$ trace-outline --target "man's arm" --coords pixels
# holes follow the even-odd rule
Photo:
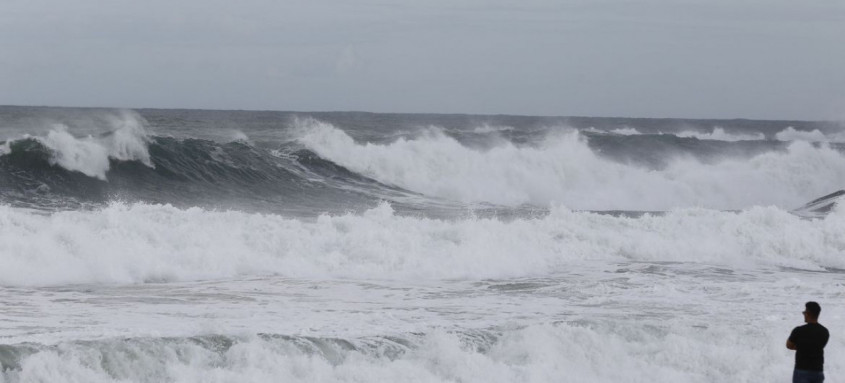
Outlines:
[[[790,350],[797,350],[797,344],[792,340],[797,338],[795,333],[799,331],[799,327],[797,327],[792,330],[786,342],[786,347]]]

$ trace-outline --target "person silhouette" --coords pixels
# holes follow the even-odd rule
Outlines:
[[[822,383],[825,378],[823,371],[824,355],[824,349],[829,339],[829,331],[817,321],[822,307],[816,302],[810,301],[805,304],[804,317],[805,325],[794,328],[791,333],[786,343],[786,347],[791,350],[795,350],[795,365],[793,373],[793,383]]]

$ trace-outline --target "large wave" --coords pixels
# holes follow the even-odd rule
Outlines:
[[[214,131],[205,138],[194,137],[198,129],[180,133],[180,137],[150,134],[145,120],[131,111],[104,119],[106,131],[81,134],[79,128],[56,124],[41,135],[11,139],[0,145],[0,201],[18,206],[74,208],[116,200],[170,203],[179,206],[217,207],[307,215],[373,207],[380,199],[389,201],[400,210],[432,212],[435,205],[463,205],[494,204],[506,208],[527,205],[544,209],[557,204],[580,210],[638,210],[661,211],[690,206],[720,209],[740,209],[758,205],[774,205],[788,209],[841,187],[845,174],[845,160],[836,144],[766,140],[713,141],[694,136],[582,133],[574,129],[535,128],[529,132],[491,125],[469,132],[432,128],[386,133],[381,129],[355,127],[346,131],[320,121],[304,119],[271,135],[272,140],[255,142],[244,132],[234,130]]]
[[[137,113],[125,111],[118,115],[111,116],[111,130],[97,136],[75,137],[68,132],[68,126],[61,124],[54,124],[46,136],[40,137],[25,136],[18,140],[8,140],[0,150],[0,155],[12,153],[12,145],[15,141],[26,140],[33,140],[44,146],[49,154],[48,159],[50,163],[71,171],[76,171],[105,181],[107,172],[110,168],[110,160],[127,161],[139,161],[148,166],[153,167],[147,147],[148,137],[144,128],[145,122]]]
[[[311,151],[288,147],[284,153],[255,146],[244,133],[234,135],[232,140],[221,142],[208,139],[184,138],[149,134],[142,119],[127,112],[121,119],[113,118],[109,130],[100,134],[74,135],[66,126],[57,124],[41,136],[25,136],[5,141],[0,148],[0,201],[18,206],[41,208],[75,208],[117,200],[171,203],[176,205],[233,208],[255,211],[302,212],[306,215],[315,215],[323,211],[356,210],[361,203],[372,207],[379,199],[390,197],[396,200],[407,194],[366,179],[320,158]]]
[[[574,212],[558,207],[545,217],[507,221],[494,218],[470,218],[459,220],[440,220],[396,215],[389,205],[382,205],[363,214],[324,215],[311,222],[270,215],[209,211],[198,208],[184,210],[162,205],[116,203],[96,211],[70,211],[47,214],[0,206],[0,284],[7,286],[88,283],[129,283],[227,278],[243,275],[275,275],[309,278],[330,278],[423,279],[517,277],[549,274],[586,261],[663,261],[696,262],[742,266],[782,266],[813,269],[829,267],[845,268],[845,209],[837,208],[822,220],[805,220],[773,207],[760,207],[737,213],[695,209],[677,210],[664,215],[633,218]]]
[[[521,146],[502,140],[495,146],[484,149],[469,147],[437,130],[430,130],[415,138],[402,138],[387,144],[360,143],[333,125],[310,120],[299,141],[323,157],[373,179],[425,194],[465,202],[486,202],[509,205],[532,204],[542,206],[561,204],[577,209],[600,210],[662,210],[693,206],[722,209],[739,209],[755,205],[774,205],[789,208],[842,187],[845,176],[845,156],[825,145],[815,146],[804,141],[791,143],[785,151],[770,151],[748,158],[726,158],[708,164],[688,155],[669,159],[666,168],[656,169],[611,160],[594,151],[583,136],[572,130],[550,135],[537,146]]]

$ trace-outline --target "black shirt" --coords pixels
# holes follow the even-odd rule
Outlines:
[[[824,355],[823,349],[827,343],[829,338],[829,332],[825,327],[817,323],[809,323],[802,326],[797,327],[790,333],[789,340],[796,345],[795,364],[795,369],[800,370],[823,371]]]

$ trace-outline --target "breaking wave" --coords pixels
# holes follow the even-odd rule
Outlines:
[[[611,325],[599,322],[543,324],[504,330],[451,331],[436,329],[420,334],[403,334],[347,339],[267,334],[240,337],[210,335],[182,338],[140,338],[71,342],[50,346],[28,344],[0,346],[0,361],[4,367],[0,382],[50,381],[133,382],[217,382],[248,381],[252,382],[377,381],[548,382],[561,380],[603,382],[634,381],[638,382],[663,381],[710,382],[729,377],[737,381],[773,381],[789,372],[780,354],[767,340],[775,334],[755,329],[743,342],[737,342],[728,329],[721,327],[704,332],[690,330],[681,326],[662,328],[634,323],[624,325]]]
[[[148,137],[144,127],[143,119],[135,113],[126,112],[121,114],[122,118],[113,117],[112,130],[99,136],[75,137],[68,132],[68,126],[61,124],[54,124],[51,130],[44,137],[25,136],[18,140],[11,140],[4,143],[0,155],[11,154],[15,148],[32,147],[33,142],[39,144],[47,154],[47,160],[52,165],[57,165],[67,170],[80,172],[90,177],[106,180],[106,174],[109,170],[111,160],[124,161],[138,161],[149,167],[153,166],[147,149]]]
[[[708,137],[691,133],[642,135],[634,130],[610,134],[565,128],[534,129],[529,132],[492,124],[465,131],[427,127],[380,134],[374,129],[341,129],[332,124],[311,119],[297,120],[273,141],[254,140],[241,130],[229,128],[212,133],[226,140],[149,133],[144,118],[128,112],[111,119],[106,132],[83,135],[59,123],[39,136],[25,136],[0,143],[0,201],[16,206],[72,209],[114,201],[168,203],[181,207],[224,208],[315,216],[324,212],[362,211],[386,200],[400,211],[431,211],[433,205],[467,206],[492,205],[507,209],[528,206],[545,209],[557,204],[580,210],[617,210],[662,211],[686,207],[733,209],[772,205],[787,209],[842,187],[840,180],[845,179],[843,148],[831,143],[790,139],[797,135],[814,135],[819,132],[782,131],[777,137],[791,140],[746,140],[716,128]]]
[[[705,140],[727,141],[731,142],[736,141],[745,141],[762,140],[766,139],[765,134],[759,132],[751,134],[731,133],[726,132],[724,128],[716,127],[711,133],[706,133],[691,131],[686,131],[678,133],[677,136],[682,137],[692,137]]]
[[[795,142],[780,150],[775,146],[750,158],[727,157],[704,162],[690,155],[668,156],[665,167],[657,169],[612,160],[593,150],[585,136],[571,130],[551,134],[537,146],[521,146],[505,141],[488,148],[472,148],[437,130],[429,130],[414,138],[402,138],[386,144],[359,143],[343,131],[329,124],[311,121],[299,141],[322,157],[369,178],[427,195],[465,202],[486,202],[514,206],[525,204],[541,206],[560,204],[576,209],[597,210],[662,210],[693,206],[721,209],[739,209],[755,205],[774,205],[789,208],[841,187],[841,180],[845,179],[845,158],[842,153],[827,146],[814,146],[805,142]]]
[[[184,209],[158,205],[116,203],[100,210],[45,213],[6,207],[0,209],[0,284],[6,286],[93,283],[138,283],[148,281],[177,281],[226,278],[245,275],[274,275],[311,278],[427,279],[521,277],[552,273],[583,261],[674,261],[736,265],[762,265],[818,269],[829,267],[845,268],[845,209],[837,208],[824,219],[805,220],[773,207],[760,207],[737,213],[697,209],[688,209],[634,218],[575,212],[558,207],[545,217],[520,219],[472,218],[457,220],[441,220],[396,215],[387,203],[361,214],[324,215],[311,222],[270,215],[209,211],[198,208]]]

